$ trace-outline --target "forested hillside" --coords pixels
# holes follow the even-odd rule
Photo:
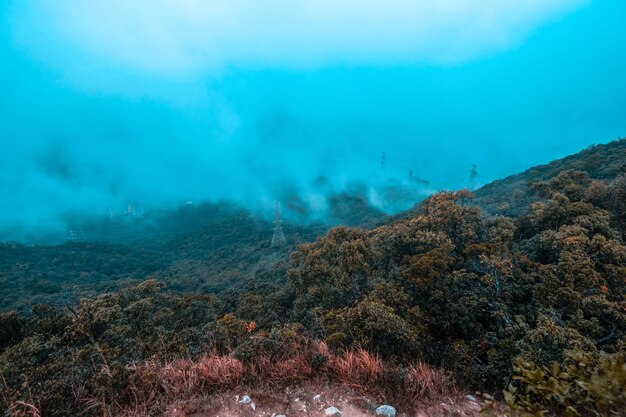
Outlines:
[[[531,202],[536,200],[539,196],[532,188],[535,183],[553,178],[563,171],[574,170],[587,173],[590,179],[605,180],[615,179],[618,175],[626,173],[626,138],[600,145],[595,145],[576,154],[552,162],[548,164],[534,167],[522,173],[498,180],[486,185],[475,192],[476,202],[484,209],[493,214],[514,215],[520,215]]]
[[[103,220],[83,224],[84,233],[79,240],[57,245],[25,245],[13,242],[0,243],[0,311],[15,309],[28,313],[34,304],[48,304],[60,306],[77,302],[81,297],[92,296],[122,288],[148,278],[162,281],[168,290],[182,292],[217,293],[234,284],[285,264],[291,251],[301,242],[310,241],[326,230],[326,226],[304,226],[291,223],[284,224],[288,243],[283,247],[271,249],[272,224],[245,211],[226,204],[206,204],[198,206],[187,206],[170,213],[154,213],[146,218]]]
[[[298,245],[288,261],[268,264],[217,294],[189,293],[193,286],[215,285],[194,274],[194,264],[185,263],[175,277],[159,276],[125,289],[58,306],[35,306],[30,316],[11,311],[0,314],[0,367],[5,415],[21,415],[28,403],[47,416],[92,415],[122,415],[130,410],[148,410],[144,415],[162,415],[170,402],[207,392],[259,384],[259,375],[274,389],[316,378],[326,381],[345,381],[337,365],[341,352],[362,351],[386,364],[386,371],[362,376],[358,384],[409,409],[419,398],[414,362],[418,359],[448,372],[462,389],[487,393],[522,415],[617,416],[626,408],[626,215],[626,175],[622,174],[624,140],[537,169],[533,178],[508,179],[506,184],[522,183],[524,196],[511,218],[481,210],[470,191],[440,192],[426,199],[407,217],[373,229],[336,227],[313,242]],[[235,379],[217,384],[212,373],[217,359],[242,373]],[[504,202],[510,185],[478,191],[481,204],[498,189]],[[175,243],[178,253],[196,252],[190,236]],[[133,278],[136,267],[120,267],[120,273]],[[168,289],[170,278],[181,283],[176,294]],[[172,369],[182,369],[180,375],[194,375],[193,381],[174,376]],[[557,170],[572,163],[587,170]],[[245,248],[228,259],[246,258]],[[410,401],[402,394],[411,391]],[[161,267],[147,262],[148,268]]]

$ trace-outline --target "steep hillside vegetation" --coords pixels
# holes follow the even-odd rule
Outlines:
[[[82,224],[84,233],[77,241],[56,245],[41,245],[31,246],[15,243],[0,243],[0,311],[15,309],[28,313],[34,304],[50,304],[59,306],[75,303],[81,298],[119,289],[143,279],[153,278],[164,282],[167,289],[180,292],[216,293],[244,280],[285,268],[290,253],[299,243],[312,240],[327,229],[323,226],[301,226],[288,223],[284,225],[287,243],[283,248],[271,248],[273,224],[253,216],[249,212],[224,204],[207,204],[199,206],[188,206],[169,213],[153,213],[145,218],[114,219]]]
[[[626,138],[601,145],[595,145],[576,154],[552,162],[548,164],[534,167],[522,173],[508,177],[504,179],[495,181],[483,187],[475,192],[476,197],[475,201],[489,213],[507,215],[519,215],[533,201],[539,197],[533,190],[533,184],[553,178],[563,171],[570,170],[585,172],[590,179],[605,180],[615,179],[618,175],[626,173]]]
[[[277,248],[270,247],[274,223],[242,208],[226,203],[186,205],[173,210],[153,211],[140,215],[129,215],[76,221],[71,241],[67,235],[62,239],[65,243],[28,245],[12,242],[0,243],[0,311],[15,309],[28,313],[34,304],[62,305],[75,303],[80,298],[118,289],[131,285],[142,279],[153,278],[165,283],[167,289],[178,292],[217,293],[251,278],[264,279],[265,275],[284,276],[289,254],[300,243],[311,241],[335,224],[356,225],[372,224],[385,218],[385,214],[371,206],[359,189],[353,194],[332,195],[329,199],[329,218],[324,222],[285,222],[283,226],[287,245]]]
[[[30,316],[8,311],[0,315],[0,360],[2,403],[6,415],[23,415],[35,408],[48,416],[109,415],[140,409],[147,415],[165,415],[169,403],[199,394],[262,384],[276,388],[297,385],[311,379],[334,382],[351,381],[397,403],[407,411],[422,399],[420,387],[432,373],[414,371],[425,363],[445,370],[464,390],[480,390],[501,399],[521,415],[620,416],[626,408],[626,250],[625,242],[626,178],[622,173],[596,180],[584,171],[564,170],[528,188],[530,204],[513,217],[485,213],[473,201],[473,195],[467,191],[437,193],[420,204],[410,217],[372,229],[337,227],[315,241],[297,246],[289,261],[270,265],[216,294],[176,294],[166,288],[169,279],[145,281],[135,286],[62,306],[35,306]],[[188,280],[180,289],[187,289],[200,280],[185,267],[178,276]],[[176,244],[177,250],[187,253],[184,239]]]

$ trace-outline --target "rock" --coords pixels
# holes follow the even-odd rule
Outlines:
[[[321,396],[319,393],[317,396],[316,394],[313,398],[314,401],[319,401],[321,400]]]
[[[337,408],[333,406],[332,407],[328,407],[325,411],[325,415],[327,416],[334,417],[338,417],[342,415],[342,412]]]
[[[256,409],[256,404],[253,402],[251,402],[250,405],[253,411],[257,410]]]
[[[238,402],[242,404],[248,404],[252,402],[251,398],[247,395],[244,395]]]
[[[375,410],[376,415],[386,417],[395,417],[396,415],[396,409],[393,407],[389,405],[382,405]]]
[[[476,397],[470,394],[469,393],[466,397],[467,400],[473,402],[477,402],[477,401]]]

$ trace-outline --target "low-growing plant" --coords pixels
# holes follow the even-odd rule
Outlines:
[[[516,362],[514,381],[504,394],[505,399],[512,415],[522,416],[605,417],[623,416],[626,412],[626,363],[624,354],[595,357],[584,351],[569,352],[563,365],[555,362],[550,366],[540,366],[520,360]]]

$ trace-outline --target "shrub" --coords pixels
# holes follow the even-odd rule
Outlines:
[[[596,416],[609,417],[622,415],[626,409],[626,363],[624,354],[600,357],[599,358],[580,350],[568,354],[563,366],[555,361],[551,366],[540,366],[518,359],[515,368],[514,382],[505,393],[505,398],[512,413],[524,416],[540,416],[549,415],[569,417],[588,416]]]

